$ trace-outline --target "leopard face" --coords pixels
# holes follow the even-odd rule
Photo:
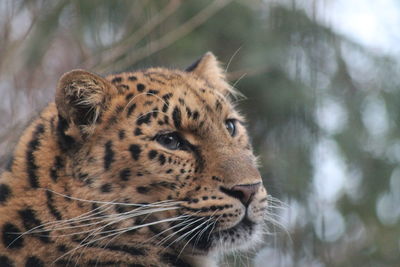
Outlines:
[[[79,204],[74,208],[57,200],[53,205],[62,218],[79,218],[87,203],[93,211],[103,205],[106,216],[117,218],[105,226],[113,226],[105,235],[108,241],[127,244],[139,240],[143,244],[149,240],[160,247],[172,248],[185,258],[223,253],[252,246],[261,239],[264,217],[267,206],[267,194],[256,166],[256,162],[244,125],[244,119],[235,109],[229,97],[232,90],[225,81],[223,73],[213,55],[208,53],[186,71],[152,68],[141,71],[112,75],[106,78],[81,70],[76,70],[65,74],[58,83],[55,105],[51,105],[42,117],[48,117],[50,122],[39,134],[43,135],[40,140],[42,144],[49,140],[48,151],[51,155],[39,160],[50,170],[47,178],[39,178],[36,185],[49,191],[53,199],[60,195],[67,195]],[[32,125],[33,131],[43,124]],[[58,232],[63,233],[61,227]]]
[[[100,110],[87,138],[72,155],[72,166],[77,166],[73,172],[82,175],[84,165],[86,181],[104,200],[117,199],[131,203],[151,203],[167,201],[179,201],[179,209],[153,215],[159,220],[188,215],[187,224],[173,223],[169,226],[179,232],[176,237],[183,236],[182,241],[197,249],[207,251],[220,247],[236,248],[251,243],[260,236],[259,227],[262,221],[266,203],[266,193],[259,173],[256,168],[255,160],[243,122],[243,118],[234,108],[227,96],[229,88],[220,76],[220,70],[210,64],[211,55],[189,72],[174,71],[163,69],[150,69],[137,73],[126,73],[110,77],[102,83],[115,90],[103,97],[109,97],[108,104]],[[65,88],[64,80],[71,84],[88,74],[77,71],[66,74],[59,84]],[[214,76],[206,77],[203,68],[214,69]]]

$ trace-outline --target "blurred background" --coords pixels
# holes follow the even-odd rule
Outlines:
[[[261,170],[269,193],[285,203],[274,210],[274,224],[270,226],[266,244],[258,251],[225,259],[225,266],[400,266],[400,70],[399,65],[400,45],[400,3],[395,0],[370,1],[354,0],[274,0],[160,1],[102,0],[90,1],[68,0],[1,0],[0,8],[0,169],[5,162],[24,126],[54,97],[55,85],[61,74],[74,68],[85,68],[103,74],[161,65],[173,68],[185,68],[206,51],[213,51],[225,65],[230,82],[248,98],[238,100],[238,105],[248,118],[248,126],[256,153],[260,156]]]

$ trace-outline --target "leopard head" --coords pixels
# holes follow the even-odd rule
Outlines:
[[[231,99],[234,90],[226,82],[224,73],[213,54],[207,53],[185,71],[153,68],[110,76],[106,78],[81,70],[75,70],[65,74],[59,81],[56,96],[56,104],[59,116],[57,139],[65,152],[67,171],[80,185],[74,193],[76,198],[105,203],[117,203],[112,211],[122,218],[116,225],[122,229],[150,227],[161,245],[176,247],[187,253],[200,255],[250,247],[261,239],[264,217],[267,206],[267,196],[246,131],[244,118],[236,111]],[[142,216],[139,221],[137,215],[140,210]]]

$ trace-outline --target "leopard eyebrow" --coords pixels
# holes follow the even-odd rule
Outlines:
[[[225,122],[227,120],[234,120],[234,121],[239,123],[244,126],[245,126],[246,122],[241,119],[240,119],[236,116],[228,116],[225,118]]]

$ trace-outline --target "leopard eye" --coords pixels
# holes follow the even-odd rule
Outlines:
[[[226,128],[231,136],[234,137],[236,133],[236,120],[234,119],[229,119],[225,121],[225,124]]]
[[[181,149],[183,145],[182,139],[177,132],[173,132],[172,133],[160,134],[155,137],[155,140],[160,144],[166,148],[172,150],[174,150]]]

